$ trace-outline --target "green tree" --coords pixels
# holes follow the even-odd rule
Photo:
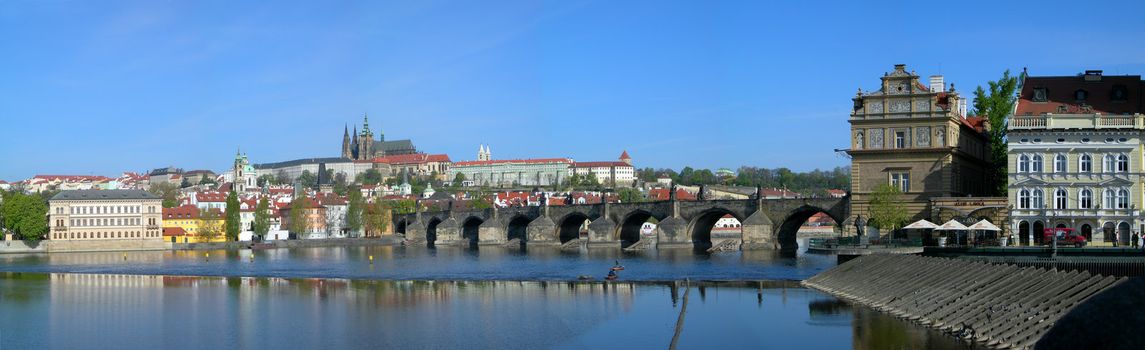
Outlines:
[[[254,233],[260,237],[265,237],[268,232],[270,227],[269,212],[269,202],[267,197],[263,197],[258,202],[254,216],[253,229]]]
[[[452,185],[456,187],[461,186],[463,182],[467,180],[465,175],[462,173],[458,172],[453,179]]]
[[[174,208],[177,204],[178,189],[174,184],[166,182],[161,182],[150,185],[147,190],[153,194],[162,198],[162,206],[165,208]]]
[[[256,181],[257,187],[262,187],[269,184],[279,184],[275,176],[269,174],[265,174],[259,176]]]
[[[1014,110],[1017,97],[1018,77],[1012,77],[1007,69],[999,80],[988,82],[988,93],[981,85],[975,89],[973,102],[974,112],[977,116],[986,118],[989,124],[989,128],[987,132],[991,142],[990,157],[994,165],[994,171],[991,175],[991,183],[995,186],[992,190],[994,196],[1007,196],[1008,183],[1007,178],[1007,142],[1006,135],[1008,123],[1007,118]]]
[[[191,186],[192,186],[192,184],[186,176],[183,176],[182,179],[180,186],[180,188],[187,188]]]
[[[303,170],[303,171],[297,180],[302,186],[306,188],[311,188],[317,185],[317,179],[316,175],[312,173],[307,170]]]
[[[871,199],[869,208],[871,225],[885,230],[893,230],[904,226],[909,218],[907,211],[901,197],[902,192],[897,187],[887,184],[883,184],[874,188]]]
[[[346,175],[340,172],[335,174],[334,179],[334,184],[333,189],[336,194],[340,196],[347,196],[350,187],[346,179]]]
[[[360,190],[356,187],[352,186],[349,190],[348,197],[348,203],[346,211],[346,228],[351,232],[357,232],[361,230],[363,225],[363,212],[365,203]]]
[[[292,183],[293,178],[290,178],[288,174],[283,170],[279,170],[275,176],[276,183],[281,185],[282,184],[287,184]]]
[[[629,188],[625,187],[618,190],[618,194],[619,200],[623,203],[636,203],[643,202],[647,201],[645,195],[638,190],[633,188]]]
[[[240,204],[237,195],[237,191],[230,191],[226,200],[225,236],[228,241],[237,241],[242,228],[241,226],[240,211]]]
[[[207,174],[202,174],[202,175],[198,184],[202,185],[215,184],[216,182],[208,177]]]
[[[5,229],[12,232],[16,238],[33,242],[37,241],[48,232],[48,207],[46,202],[37,195],[28,195],[15,191],[1,193],[0,214],[3,218],[2,224]]]
[[[203,241],[211,241],[224,234],[224,228],[223,217],[218,209],[202,209],[200,212],[200,223],[197,234]]]
[[[371,185],[376,185],[382,182],[382,177],[380,173],[377,169],[371,168],[359,175],[355,181],[360,184]]]
[[[308,202],[304,196],[301,196],[294,198],[291,204],[289,212],[290,223],[289,228],[290,232],[294,233],[301,238],[305,234],[307,229],[306,218],[306,211],[308,208]]]

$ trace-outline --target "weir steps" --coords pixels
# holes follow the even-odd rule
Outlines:
[[[903,255],[874,254],[859,257],[803,281],[804,285],[881,311],[970,339],[992,347],[1029,348],[1061,317],[1092,296],[1123,281],[1123,278],[1099,276],[1077,271],[1055,271],[1032,267],[1021,267],[964,260]]]

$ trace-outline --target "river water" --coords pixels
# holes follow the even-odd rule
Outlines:
[[[679,348],[758,348],[865,349],[962,348],[962,344],[945,335],[800,287],[796,282],[834,265],[834,257],[801,254],[791,259],[763,251],[708,255],[682,251],[656,251],[634,254],[611,250],[564,253],[556,250],[476,249],[373,246],[245,251],[198,251],[24,255],[0,256],[0,349],[197,349],[206,348],[273,349],[450,348],[501,349],[664,348],[670,343],[686,293],[689,299]],[[619,282],[574,282],[578,275],[603,276],[617,259],[626,267]],[[687,289],[678,280],[688,279],[720,282],[697,282]]]

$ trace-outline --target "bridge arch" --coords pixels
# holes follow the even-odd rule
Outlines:
[[[461,228],[462,238],[468,241],[470,247],[477,247],[479,242],[479,230],[480,226],[485,220],[476,216],[470,216],[463,220],[462,222]]]
[[[507,240],[519,239],[520,245],[525,246],[527,239],[527,227],[531,221],[529,217],[523,214],[519,214],[512,217],[508,222],[506,226]]]
[[[841,227],[844,219],[837,216],[827,209],[812,205],[805,204],[788,212],[785,216],[776,233],[776,242],[781,251],[788,252],[795,252],[798,248],[797,235],[800,227],[813,216],[818,213],[824,213],[833,219],[836,225]]]
[[[620,242],[622,248],[626,248],[637,242],[641,239],[641,229],[644,223],[648,221],[651,217],[661,221],[663,217],[656,218],[651,211],[641,209],[637,209],[626,213],[620,222],[616,232],[614,238]]]
[[[587,221],[592,220],[589,216],[580,212],[573,212],[564,216],[557,221],[558,238],[561,244],[580,238],[580,230]]]
[[[437,236],[437,229],[438,225],[443,221],[436,217],[432,217],[429,221],[426,226],[426,241],[427,247],[434,247]]]
[[[401,219],[397,220],[394,227],[395,233],[404,234],[402,235],[406,234],[406,229],[408,225],[407,219],[403,217]]]
[[[688,227],[688,231],[694,248],[698,250],[706,250],[713,246],[712,230],[717,222],[726,215],[730,215],[741,223],[746,219],[743,215],[727,208],[719,207],[714,207],[704,211],[693,217]],[[742,241],[742,226],[740,227],[740,234],[736,238]],[[729,239],[732,237],[720,237]]]

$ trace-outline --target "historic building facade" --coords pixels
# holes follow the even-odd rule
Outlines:
[[[948,92],[941,76],[931,76],[929,86],[921,83],[918,76],[900,64],[882,77],[880,87],[873,91],[859,91],[853,99],[853,109],[850,115],[851,133],[851,146],[848,152],[852,159],[852,216],[857,215],[869,220],[871,196],[878,185],[887,184],[897,187],[902,191],[901,197],[912,220],[933,218],[930,202],[931,198],[978,196],[986,194],[992,187],[988,180],[991,165],[988,159],[989,139],[985,134],[987,124],[980,118],[966,116],[966,103],[951,84]]]
[[[454,180],[458,174],[462,174],[466,180],[462,185],[471,186],[513,187],[520,186],[550,186],[559,184],[568,178],[570,167],[573,161],[567,158],[524,159],[504,160],[493,160],[490,151],[484,146],[480,146],[478,154],[478,160],[457,162],[452,164],[448,170],[447,180]]]
[[[132,240],[162,241],[162,199],[148,192],[140,190],[72,190],[60,192],[49,200],[49,227],[48,240],[59,241]]]
[[[386,141],[384,133],[379,131],[377,139],[368,124],[368,116],[364,117],[362,130],[359,132],[356,126],[352,135],[347,127],[344,131],[344,135],[342,140],[341,157],[354,160],[370,160],[377,157],[406,154],[413,154],[418,152],[409,139]]]
[[[1042,244],[1044,228],[1073,228],[1096,244],[1107,244],[1116,241],[1127,243],[1133,232],[1145,232],[1145,220],[1140,213],[1143,203],[1143,167],[1142,136],[1145,126],[1142,94],[1145,88],[1140,76],[1106,76],[1100,71],[1089,71],[1079,76],[1029,77],[1023,72],[1018,103],[1008,127],[1009,198],[1011,203],[1012,229],[1023,244]]]
[[[622,186],[633,186],[636,180],[634,168],[631,157],[624,150],[617,161],[574,162],[571,166],[570,171],[570,175],[587,176],[590,174],[596,178],[599,183],[613,187]]]

